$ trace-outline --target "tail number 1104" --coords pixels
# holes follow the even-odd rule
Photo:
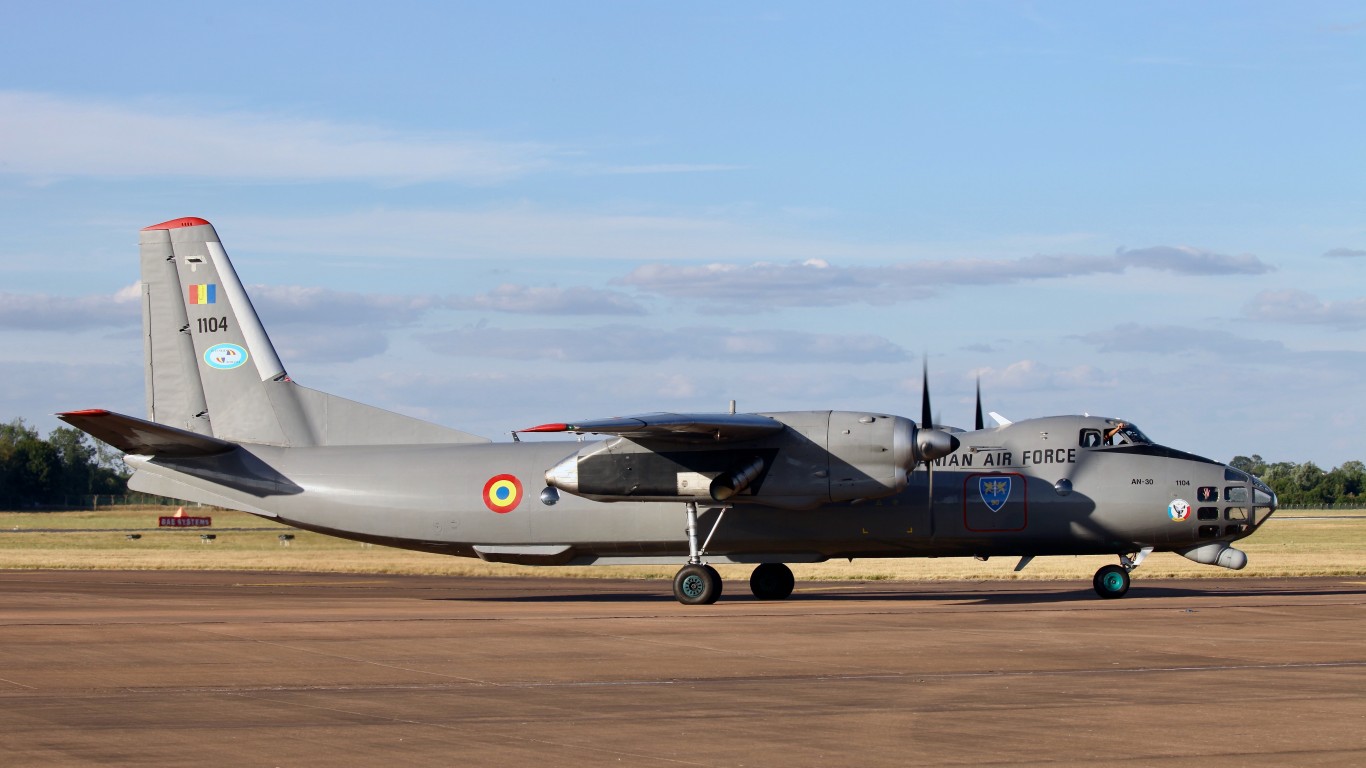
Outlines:
[[[229,326],[227,316],[221,317],[216,317],[198,318],[198,331],[201,333],[215,333],[228,330]]]

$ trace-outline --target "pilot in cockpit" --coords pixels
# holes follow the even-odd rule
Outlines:
[[[1130,441],[1125,431],[1126,424],[1122,422],[1106,432],[1104,438],[1104,445],[1108,446],[1128,444]]]

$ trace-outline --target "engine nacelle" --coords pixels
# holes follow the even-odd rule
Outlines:
[[[918,459],[916,424],[899,416],[836,411],[762,414],[785,424],[783,432],[748,441],[716,443],[617,438],[590,444],[546,471],[546,484],[565,492],[600,501],[683,501],[748,503],[785,508],[808,508],[827,503],[888,496],[904,489],[910,472]]]

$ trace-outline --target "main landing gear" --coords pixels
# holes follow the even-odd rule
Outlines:
[[[689,502],[686,506],[689,553],[688,563],[680,569],[673,581],[674,595],[679,602],[686,605],[705,605],[714,603],[722,595],[723,585],[719,572],[704,562],[705,550],[720,524],[728,508],[722,506],[710,532],[699,547],[698,543],[696,503]],[[750,588],[755,597],[762,600],[778,600],[788,598],[794,589],[795,579],[790,569],[783,563],[762,563],[755,568],[750,579]]]
[[[1153,551],[1153,547],[1145,547],[1132,557],[1120,554],[1120,564],[1103,566],[1095,574],[1093,578],[1093,587],[1099,596],[1106,599],[1115,599],[1123,597],[1129,590],[1131,583],[1130,572],[1138,567],[1149,554]]]

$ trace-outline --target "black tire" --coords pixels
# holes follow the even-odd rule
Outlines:
[[[1108,565],[1099,569],[1093,578],[1093,585],[1096,592],[1100,597],[1107,599],[1115,599],[1123,597],[1128,591],[1131,581],[1128,571],[1119,565]]]
[[[684,566],[676,575],[673,582],[674,595],[679,602],[686,605],[705,605],[714,603],[720,597],[722,589],[722,581],[718,572],[710,566],[689,564]]]
[[[762,600],[782,600],[790,596],[795,586],[795,579],[792,572],[784,563],[762,563],[755,568],[750,578],[750,590],[756,598]]]
[[[710,599],[709,604],[714,603],[722,596],[724,587],[723,580],[719,573],[711,565],[702,566],[709,572],[715,584],[715,593]]]

